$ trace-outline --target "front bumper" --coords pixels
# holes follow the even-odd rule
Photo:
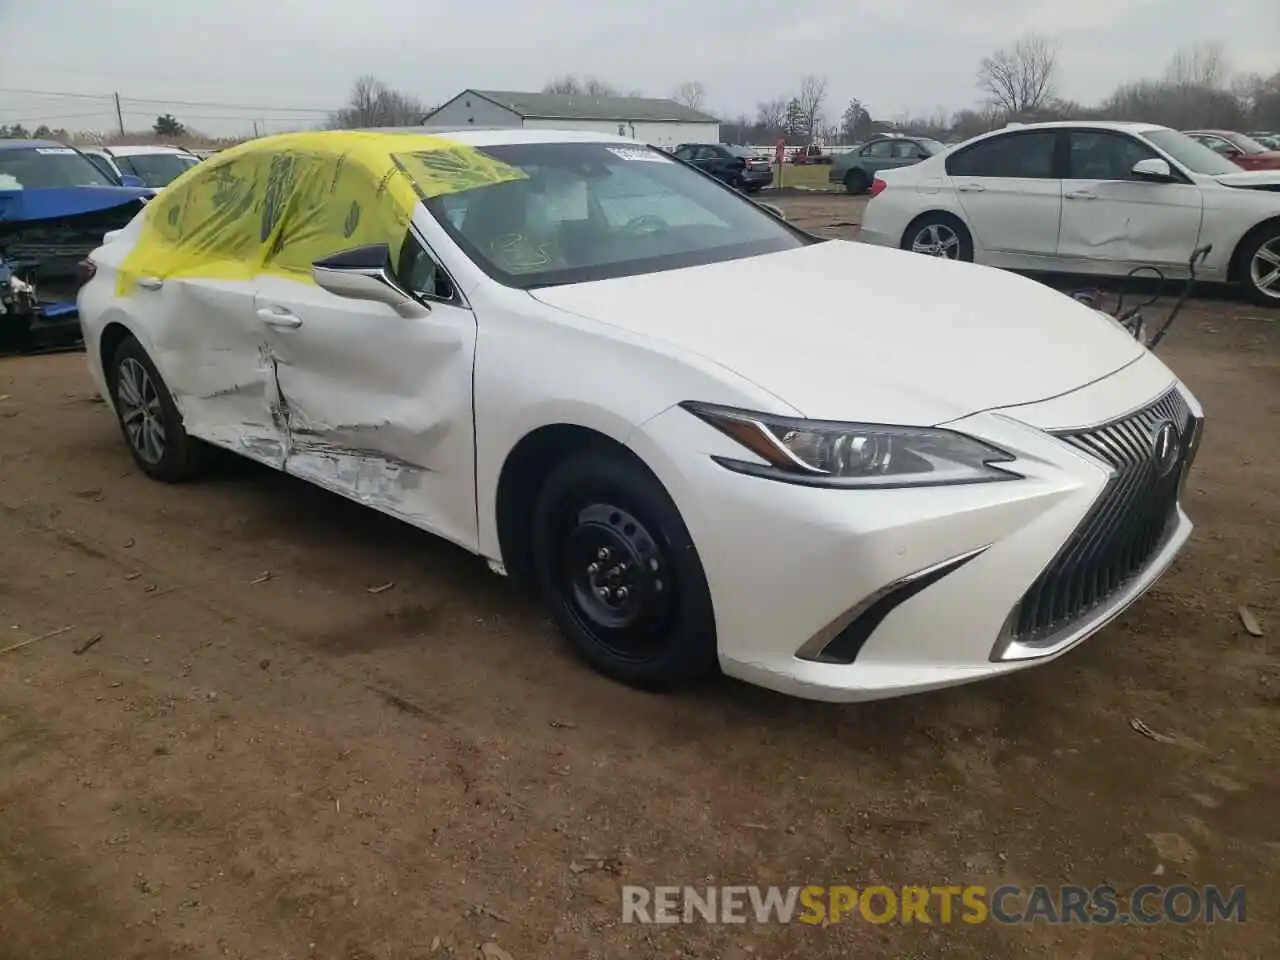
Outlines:
[[[1097,519],[1097,505],[1115,490],[1117,470],[1054,434],[1059,431],[1109,422],[1166,394],[1177,381],[1153,355],[1147,355],[1121,372],[1074,393],[1037,404],[978,414],[948,425],[1016,453],[1022,480],[962,486],[871,491],[819,490],[745,476],[719,468],[710,455],[742,457],[742,449],[681,410],[672,410],[644,426],[635,445],[643,457],[663,459],[660,450],[684,452],[677,470],[670,460],[658,468],[688,524],[701,556],[713,598],[721,665],[727,674],[793,695],[832,701],[872,700],[944,687],[998,675],[1056,658],[1104,626],[1150,587],[1176,556],[1191,532],[1191,523],[1171,495],[1165,521],[1138,569],[1066,617],[1044,621],[1018,617],[1045,572],[1082,548],[1076,533]],[[1180,384],[1176,390],[1191,418],[1201,416],[1195,399]],[[822,651],[848,631],[863,633],[824,658]],[[1096,570],[1067,566],[1063,576],[1092,575]]]

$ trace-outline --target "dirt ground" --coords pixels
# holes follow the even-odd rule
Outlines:
[[[515,960],[587,958],[1052,957],[1265,957],[1279,954],[1280,656],[1280,316],[1220,298],[1195,303],[1161,349],[1206,406],[1208,431],[1187,495],[1197,534],[1173,570],[1119,622],[1058,662],[999,681],[888,703],[836,707],[787,699],[726,680],[689,694],[659,697],[626,690],[593,674],[571,656],[542,611],[461,551],[290,479],[241,463],[188,487],[153,484],[134,469],[108,409],[93,397],[82,354],[0,359],[0,647],[44,636],[0,656],[0,959],[17,960],[214,957],[358,960],[477,956],[481,944],[496,943]],[[1127,891],[1145,882],[1247,885],[1246,924],[1130,927],[911,925],[623,925],[622,884],[1103,884]],[[849,236],[862,205],[842,197],[784,200],[797,222]],[[1242,603],[1254,610],[1265,635],[1250,636],[1236,614]]]

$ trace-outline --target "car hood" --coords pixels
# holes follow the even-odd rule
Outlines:
[[[86,186],[81,187],[33,188],[18,190],[0,189],[0,221],[13,223],[44,220],[81,215],[123,206],[143,198],[150,199],[157,191],[150,188],[137,188],[118,186]]]
[[[1272,170],[1241,171],[1237,173],[1218,175],[1213,178],[1216,182],[1229,187],[1271,190],[1280,188],[1280,169]]]
[[[827,419],[936,424],[987,409],[1033,402],[1066,393],[1109,375],[1142,355],[1144,348],[1118,326],[1078,302],[1029,279],[990,268],[849,242],[834,240],[780,253],[652,274],[539,289],[533,295],[548,305],[682,348],[731,369],[806,416]]]

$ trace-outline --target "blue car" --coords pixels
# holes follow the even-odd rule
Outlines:
[[[75,299],[83,259],[102,243],[104,233],[126,226],[155,192],[128,177],[118,181],[106,174],[75,148],[53,141],[0,139],[0,351],[19,351],[75,345],[81,338]]]

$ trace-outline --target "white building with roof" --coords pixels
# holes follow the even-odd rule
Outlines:
[[[715,117],[668,99],[633,97],[604,97],[581,94],[559,94],[467,89],[429,113],[423,120],[424,126],[468,127],[515,127],[527,129],[564,129],[590,131],[619,135],[657,146],[670,147],[683,143],[720,143],[720,123]]]

